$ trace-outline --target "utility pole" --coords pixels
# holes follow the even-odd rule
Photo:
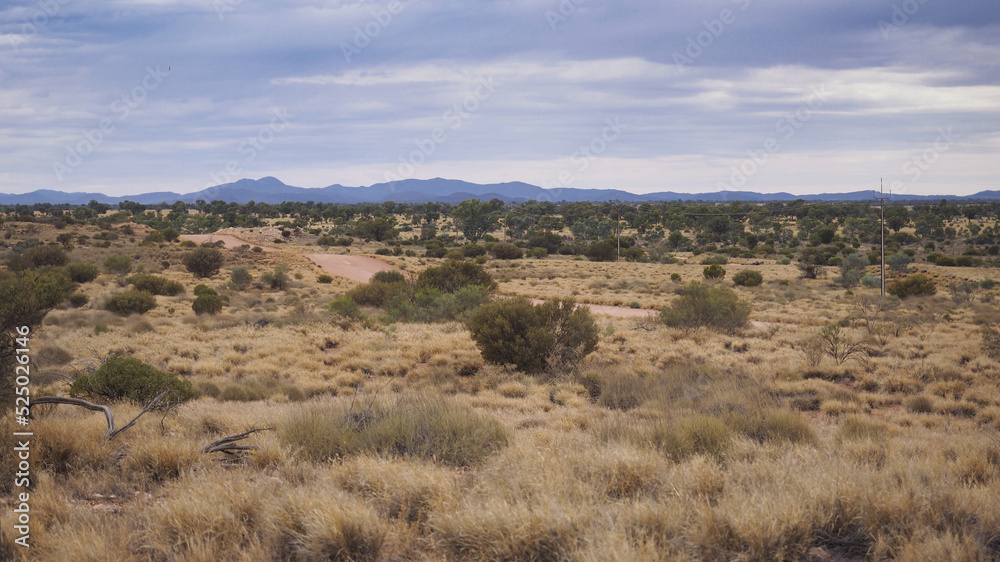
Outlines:
[[[618,204],[613,206],[617,212],[616,234],[617,236],[617,259],[616,261],[620,262],[620,242],[621,220],[621,210],[627,203],[616,200],[612,202]]]
[[[885,217],[884,198],[883,181],[880,177],[880,203],[881,225],[880,231],[881,237],[881,274],[881,296],[883,299],[886,295],[885,260]]]

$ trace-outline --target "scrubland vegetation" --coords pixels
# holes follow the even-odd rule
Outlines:
[[[134,222],[103,206],[10,208],[0,229],[9,248],[0,275],[3,473],[0,477],[0,558],[34,560],[541,560],[830,559],[985,560],[1000,558],[1000,317],[996,299],[996,209],[986,205],[893,207],[886,246],[887,268],[889,295],[880,295],[878,225],[865,205],[640,205],[624,211],[621,262],[610,209],[599,205],[502,204],[334,206],[210,204],[151,209],[123,203]],[[109,406],[118,420],[131,420],[164,389],[169,397],[112,439],[103,415],[67,403],[32,407],[31,550],[14,545],[15,484],[13,393],[15,326],[31,325],[31,395],[75,398]],[[301,256],[316,252],[378,255],[395,267],[362,284],[322,270]],[[234,249],[183,241],[178,235],[222,229],[248,242]],[[207,446],[241,434],[227,454]]]

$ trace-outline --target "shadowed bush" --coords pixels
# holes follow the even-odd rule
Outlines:
[[[733,283],[738,286],[753,287],[760,286],[763,282],[763,276],[759,271],[753,270],[742,270],[733,275]]]
[[[96,265],[80,262],[75,262],[68,265],[66,270],[71,280],[77,283],[84,283],[92,281],[97,278],[99,271]]]
[[[455,292],[464,287],[473,285],[483,287],[491,291],[496,288],[496,283],[481,265],[470,261],[460,260],[451,260],[439,266],[427,268],[418,276],[415,285],[416,290],[433,288],[446,292]]]
[[[288,444],[301,449],[304,454],[315,460],[323,460],[365,453],[374,453],[393,456],[409,456],[438,461],[453,466],[466,466],[475,464],[506,445],[510,437],[508,431],[496,420],[482,416],[447,399],[415,396],[395,405],[377,399],[369,410],[359,405],[353,410],[347,403],[341,402],[329,407],[314,407],[294,417],[282,430],[281,437]]]
[[[122,316],[127,316],[134,313],[143,314],[151,310],[157,306],[155,297],[149,292],[132,289],[109,297],[103,304],[104,309]]]
[[[576,307],[573,300],[550,300],[535,306],[527,298],[520,297],[492,302],[484,305],[474,312],[466,322],[472,336],[486,361],[497,364],[513,364],[518,369],[527,373],[536,373],[544,371],[554,364],[571,365],[593,351],[598,343],[598,330],[592,314],[586,307]]]
[[[70,389],[71,396],[98,398],[113,401],[125,400],[144,405],[163,390],[173,390],[176,394],[169,399],[174,402],[193,398],[194,392],[191,383],[179,379],[176,375],[164,372],[132,356],[121,356],[108,359],[92,374],[79,375],[74,381]]]
[[[198,277],[210,277],[219,272],[224,261],[223,255],[217,248],[200,247],[182,257],[182,261],[188,271]]]
[[[211,289],[204,289],[192,303],[192,310],[198,315],[207,314],[211,315],[218,314],[226,304],[226,297],[221,296],[215,291]]]
[[[144,291],[148,292],[154,295],[173,296],[183,294],[184,288],[181,283],[158,276],[150,274],[138,274],[129,278],[128,282],[132,284],[135,290]]]
[[[749,325],[749,316],[752,306],[748,301],[741,300],[735,292],[726,287],[711,287],[694,281],[684,289],[684,293],[669,306],[661,311],[660,320],[668,326],[681,329],[685,331],[692,331],[702,327],[730,334],[738,332]]]

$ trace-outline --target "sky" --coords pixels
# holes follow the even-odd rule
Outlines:
[[[885,189],[899,194],[964,195],[1000,187],[1000,4],[994,0],[686,0],[609,2],[594,0],[403,0],[356,2],[306,0],[5,0],[0,9],[0,192],[19,193],[45,189],[125,195],[156,191],[187,193],[240,179],[272,176],[297,187],[358,186],[402,179],[443,177],[481,183],[520,181],[542,186],[703,193],[723,190],[805,194]]]

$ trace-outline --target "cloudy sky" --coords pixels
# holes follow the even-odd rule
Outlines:
[[[1000,7],[994,0],[684,0],[611,2],[594,0],[403,0],[360,2],[300,0],[5,0],[0,10],[0,192],[17,193],[41,189],[103,192],[112,196],[163,190],[185,193],[246,177],[274,176],[293,186],[366,185],[397,179],[445,177],[483,183],[523,181],[547,187],[615,188],[638,192],[786,191],[798,194],[878,189],[879,177],[896,193],[967,194],[1000,187]]]

